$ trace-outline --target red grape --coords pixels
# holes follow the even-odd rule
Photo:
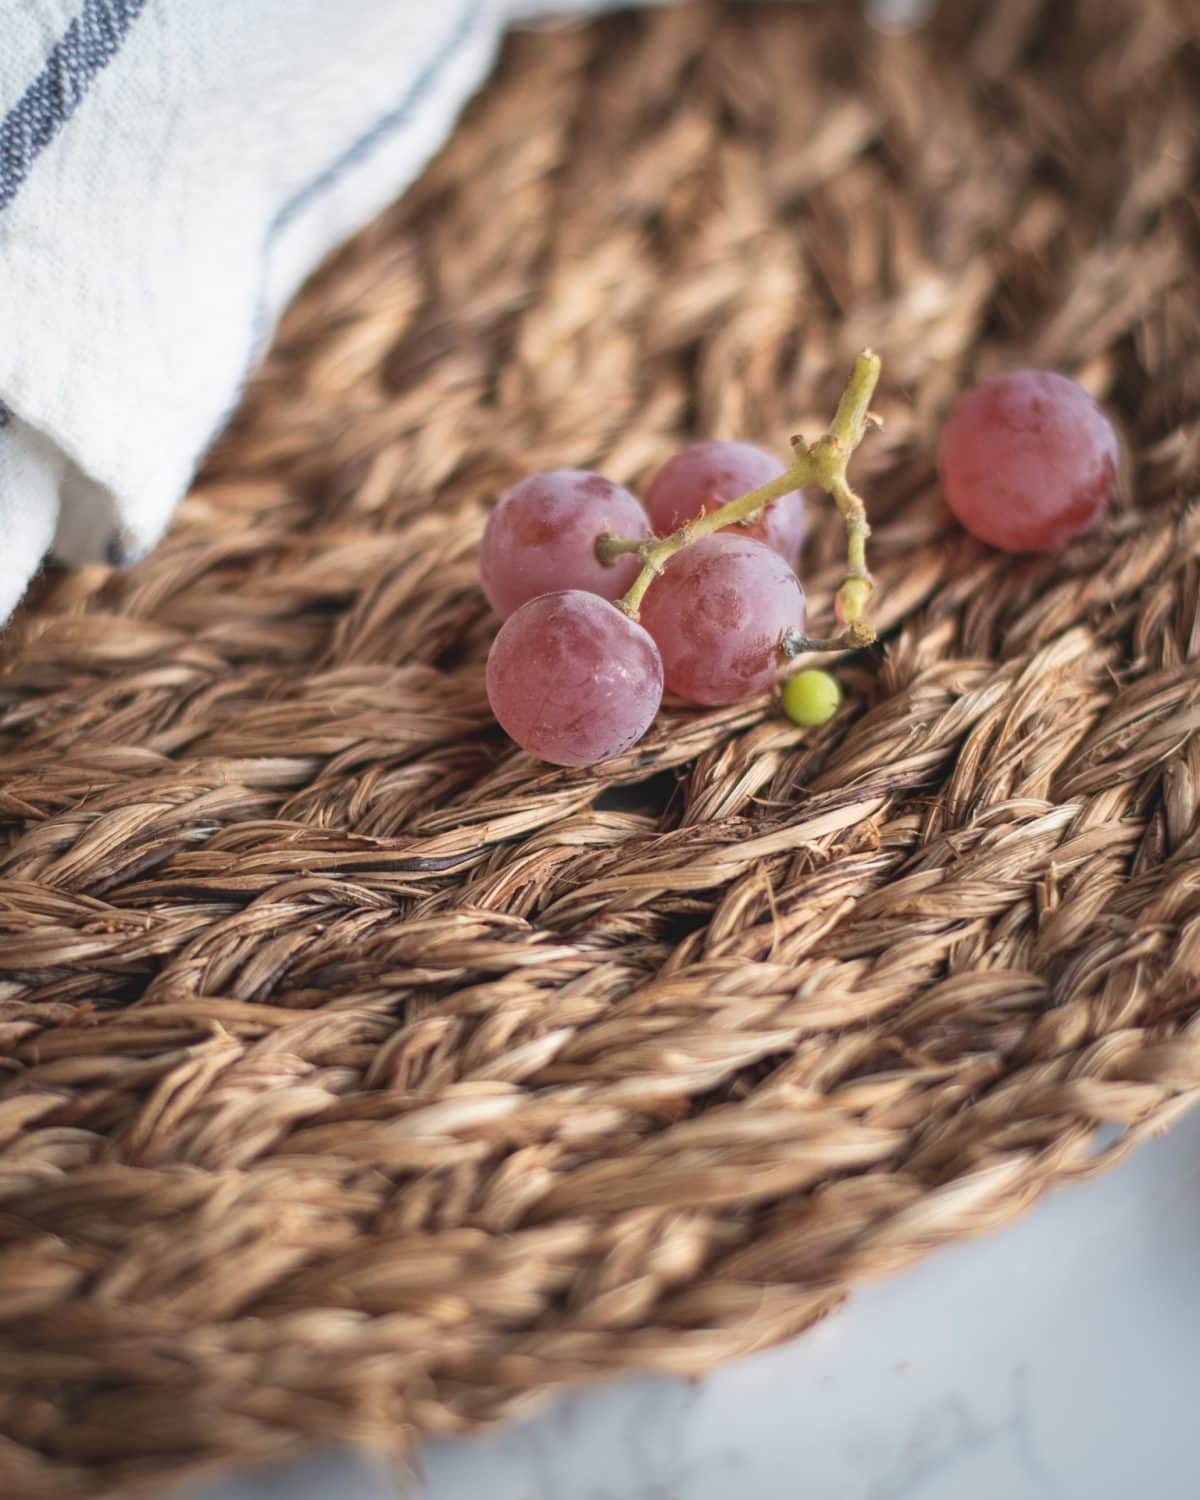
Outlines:
[[[747,443],[713,440],[698,443],[673,456],[656,472],[646,492],[645,507],[657,533],[667,535],[692,518],[739,497],[778,477],[786,468],[772,454]],[[749,527],[737,525],[722,529],[761,540],[794,564],[805,534],[805,504],[802,492],[793,490],[776,501]]]
[[[494,640],[487,662],[487,695],[496,718],[512,739],[531,754],[557,765],[582,766],[606,760],[627,750],[643,736],[657,712],[662,697],[663,667],[658,649],[648,633],[609,602],[581,589],[545,594],[525,604],[506,620]]]
[[[938,464],[947,503],[964,526],[980,539],[1010,553],[1048,551],[1091,529],[1100,519],[1117,488],[1119,445],[1114,428],[1094,399],[1075,382],[1053,371],[1025,370],[993,377],[965,393],[955,405],[941,433]]]
[[[806,616],[804,592],[793,570],[776,552],[755,539],[721,532],[686,546],[667,562],[661,575],[650,586],[641,609],[641,620],[661,651],[666,685],[684,700],[709,705],[737,702],[769,687],[777,667],[776,651],[782,631],[790,627],[802,633]]]
[[[593,551],[596,538],[607,530],[625,538],[644,539],[653,535],[644,509],[631,493],[601,476],[587,471],[563,469],[534,475],[518,483],[501,498],[488,520],[481,545],[480,570],[483,589],[496,613],[505,618],[531,599],[555,590],[578,589],[615,601],[629,589],[640,567],[632,553],[610,566],[600,562]]]

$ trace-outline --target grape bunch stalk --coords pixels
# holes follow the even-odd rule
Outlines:
[[[871,426],[879,424],[869,405],[880,375],[880,359],[868,349],[859,356],[827,432],[811,443],[794,437],[789,465],[743,442],[700,442],[668,461],[650,483],[644,507],[632,494],[599,475],[576,470],[549,471],[520,482],[501,499],[488,521],[481,547],[481,580],[489,601],[504,621],[489,654],[486,677],[489,700],[498,722],[523,749],[553,764],[584,767],[624,753],[643,737],[659,709],[664,687],[688,703],[711,706],[739,702],[772,686],[786,660],[803,652],[865,647],[877,639],[867,616],[873,583],[865,561],[869,529],[864,504],[846,479],[847,463]],[[794,567],[805,528],[804,489],[814,485],[831,495],[845,523],[847,567],[834,601],[841,632],[825,639],[806,635],[806,597]],[[820,725],[836,712],[841,692],[828,674],[810,669],[786,680],[781,698],[785,712],[798,724]]]

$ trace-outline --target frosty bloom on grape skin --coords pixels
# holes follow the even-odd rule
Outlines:
[[[638,572],[638,560],[631,555],[608,567],[595,554],[595,539],[607,530],[641,540],[653,535],[649,520],[639,501],[629,492],[600,475],[582,470],[560,469],[530,476],[509,489],[489,516],[480,549],[480,575],[485,594],[496,613],[504,619],[529,600],[552,591],[577,588],[613,601],[625,593]]]
[[[720,531],[688,546],[671,558],[646,595],[641,612],[642,623],[657,644],[662,657],[666,687],[689,702],[713,706],[735,703],[765,690],[775,678],[780,640],[786,630],[803,633],[806,615],[804,592],[794,571],[780,555],[760,541]]]
[[[785,472],[785,467],[775,456],[748,443],[710,439],[692,445],[667,460],[651,479],[645,495],[645,509],[656,532],[665,536],[688,521],[756,489]],[[732,532],[760,540],[794,564],[804,539],[806,524],[804,495],[798,490],[782,496],[749,525],[726,528]]]
[[[1115,496],[1118,484],[1119,444],[1115,429],[1093,398],[1073,380],[1051,371],[1023,370],[991,378],[960,396],[942,431],[937,462],[947,503],[963,525],[979,539],[1006,552],[1025,553],[1051,550],[1094,528]]]
[[[628,750],[646,733],[660,706],[663,688],[663,666],[657,646],[645,630],[605,599],[581,590],[569,590],[543,595],[523,605],[504,622],[492,645],[486,668],[487,693],[495,718],[514,741],[535,756],[559,766],[585,766],[607,760]]]

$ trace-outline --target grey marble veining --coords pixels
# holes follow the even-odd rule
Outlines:
[[[724,1368],[700,1383],[640,1378],[559,1399],[534,1418],[478,1439],[430,1445],[421,1483],[363,1459],[334,1454],[297,1467],[203,1492],[203,1500],[392,1500],[594,1500],[1130,1500],[1195,1500],[1200,1483],[1200,1110],[1106,1176],[1054,1194],[1021,1222],[982,1239],[939,1252],[918,1265],[863,1289],[843,1312],[789,1345]]]

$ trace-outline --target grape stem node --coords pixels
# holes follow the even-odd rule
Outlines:
[[[644,595],[669,558],[692,542],[730,525],[747,523],[763,509],[797,488],[816,484],[832,497],[844,521],[847,541],[847,567],[836,597],[837,616],[844,628],[840,636],[818,640],[789,631],[780,645],[784,655],[793,656],[805,651],[828,651],[869,646],[877,638],[867,619],[867,607],[873,584],[866,563],[866,542],[870,535],[864,504],[846,480],[847,463],[869,429],[881,426],[881,419],[869,409],[881,370],[881,359],[868,348],[858,356],[827,432],[810,445],[800,437],[792,437],[793,460],[783,474],[754,490],[692,520],[668,536],[644,541],[604,534],[596,540],[596,556],[608,566],[624,555],[637,554],[643,567],[618,607],[636,622]]]

